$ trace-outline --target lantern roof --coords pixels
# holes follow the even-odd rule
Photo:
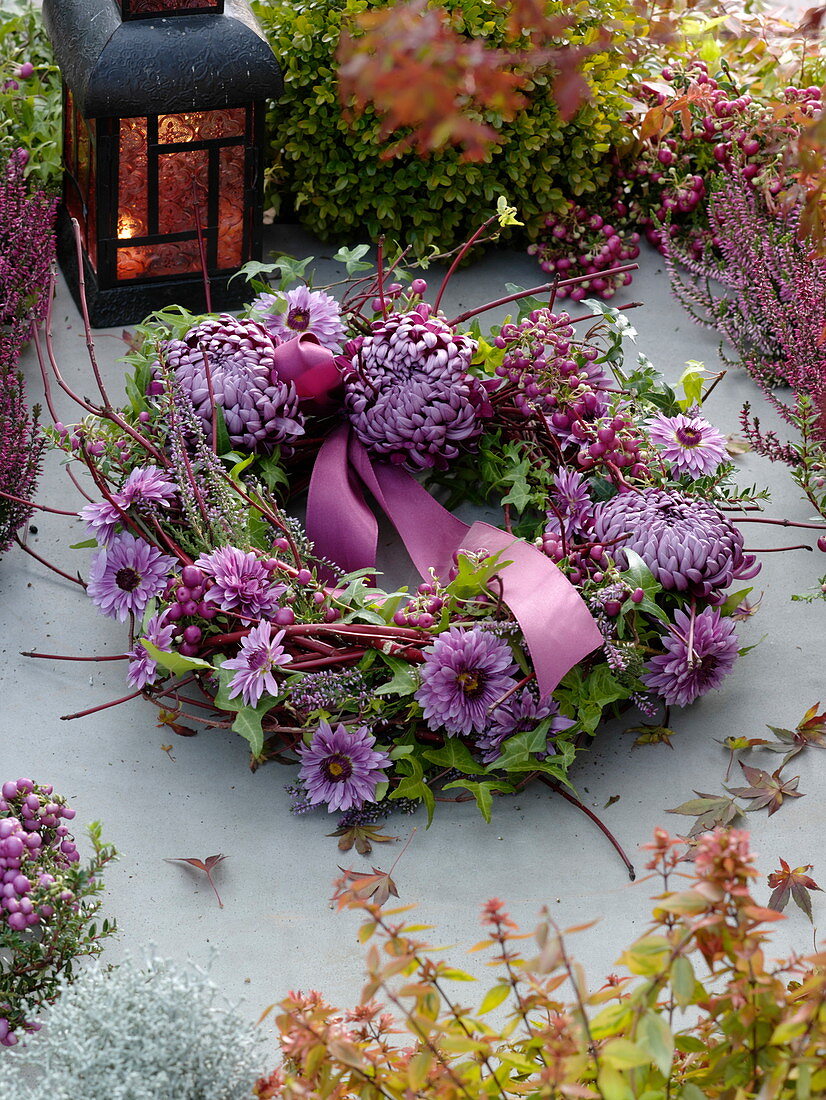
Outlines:
[[[223,13],[161,16],[123,22],[114,0],[43,0],[44,22],[53,45],[56,61],[83,117],[131,117],[238,106],[279,95],[283,85],[279,66],[246,0],[226,0]]]

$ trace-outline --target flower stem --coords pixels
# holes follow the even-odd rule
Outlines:
[[[128,660],[131,655],[125,654],[94,656],[84,656],[51,654],[32,651],[21,651],[21,655],[26,657],[33,658],[65,661],[82,662],[102,662]]]
[[[138,697],[142,695],[142,690],[138,690],[128,695],[123,697],[76,713],[60,716],[60,720],[68,721],[87,716],[118,705]]]
[[[64,578],[86,589],[87,585],[79,576],[73,576],[53,565],[30,548],[21,541],[18,535],[15,535],[15,541],[19,547],[47,568]]]
[[[609,840],[619,855],[626,867],[631,881],[635,881],[636,875],[634,867],[618,840],[603,822],[586,806],[577,798],[565,789],[557,782],[545,775],[540,774],[536,777],[547,786],[575,806],[593,821]]]

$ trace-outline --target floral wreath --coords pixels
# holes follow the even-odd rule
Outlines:
[[[759,571],[730,512],[753,507],[764,494],[737,490],[724,439],[702,413],[703,371],[687,371],[679,398],[642,354],[629,364],[625,349],[635,334],[622,311],[589,301],[592,312],[578,319],[554,307],[561,280],[530,291],[513,288],[499,301],[449,319],[440,308],[445,287],[467,250],[496,219],[492,218],[456,256],[431,305],[426,281],[379,255],[376,266],[365,260],[366,246],[336,253],[348,273],[337,298],[302,279],[308,261],[248,266],[247,276],[280,273],[278,289],[254,281],[259,293],[245,314],[193,316],[176,306],[154,314],[136,331],[124,407],[112,404],[93,361],[102,402],[79,400],[87,415],[73,427],[56,422],[50,439],[89,474],[99,497],[80,510],[94,550],[86,592],[103,614],[128,624],[127,680],[177,730],[186,722],[233,729],[248,741],[254,767],[269,759],[300,766],[290,790],[296,814],[318,807],[338,813],[339,846],[368,851],[388,813],[425,805],[430,820],[437,802],[474,799],[488,821],[493,799],[538,779],[576,802],[567,777],[573,759],[605,718],[634,703],[652,721],[667,707],[687,705],[721,683],[739,656],[735,622],[752,614],[746,590],[728,590]],[[415,590],[385,591],[375,585],[376,504],[389,515],[423,578]],[[502,525],[461,523],[449,509],[461,501],[501,508]],[[517,314],[484,333],[478,320],[487,309],[512,302]],[[307,520],[303,526],[284,511],[290,496],[307,488]]]

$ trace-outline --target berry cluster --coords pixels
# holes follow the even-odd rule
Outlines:
[[[613,297],[619,287],[631,284],[632,272],[626,272],[620,275],[604,275],[607,270],[635,260],[639,254],[639,233],[625,226],[618,228],[611,224],[598,212],[590,213],[586,207],[567,200],[563,211],[548,213],[545,217],[541,238],[529,246],[528,253],[537,256],[542,269],[552,275],[557,274],[563,279],[584,276],[594,276],[572,288],[560,287],[557,292],[558,298],[580,301],[592,293],[606,299]],[[626,216],[628,207],[616,200],[613,212],[619,218]]]

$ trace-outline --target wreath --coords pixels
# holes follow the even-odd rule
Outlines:
[[[588,315],[574,318],[556,305],[561,281],[531,291],[510,287],[503,298],[450,319],[441,308],[444,289],[466,251],[461,250],[434,297],[423,278],[382,256],[372,265],[364,246],[335,254],[348,270],[336,296],[304,279],[307,262],[247,266],[257,295],[243,315],[192,315],[177,306],[159,311],[137,329],[130,352],[125,405],[111,403],[98,371],[99,403],[79,399],[85,414],[76,425],[51,428],[50,440],[90,476],[96,494],[81,511],[93,550],[86,591],[102,613],[127,624],[126,676],[132,691],[153,703],[174,730],[190,724],[233,729],[248,742],[253,768],[270,759],[298,766],[290,789],[296,814],[319,806],[338,815],[339,846],[368,851],[388,813],[425,806],[429,821],[439,801],[474,799],[488,821],[494,799],[538,780],[574,799],[568,778],[572,762],[606,718],[633,704],[656,725],[662,707],[685,706],[720,684],[739,656],[735,620],[749,616],[748,589],[730,590],[760,569],[731,515],[765,495],[736,488],[724,439],[701,410],[710,386],[702,371],[689,370],[676,393],[633,346],[634,331],[622,310],[588,301]],[[421,576],[418,586],[385,591],[376,580],[376,510],[390,517]],[[459,502],[492,507],[501,522],[464,524],[451,511]],[[513,315],[487,329],[480,322],[489,308],[512,303]],[[301,524],[286,509],[306,489],[306,520]]]

